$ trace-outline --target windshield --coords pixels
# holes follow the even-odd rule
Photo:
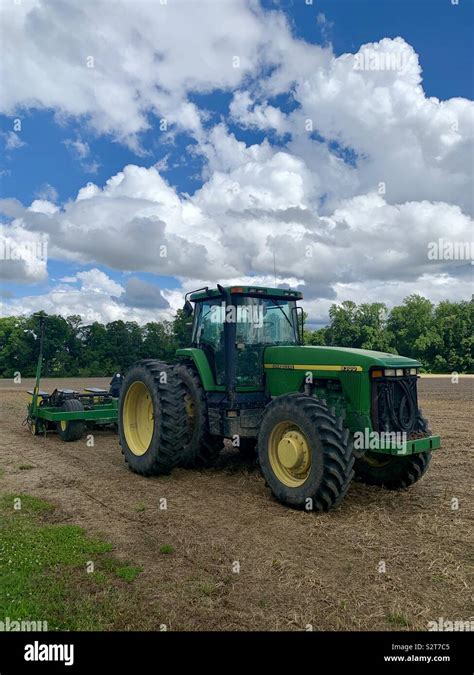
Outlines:
[[[296,305],[294,300],[270,298],[235,297],[235,305],[226,308],[222,299],[214,299],[196,303],[196,313],[194,325],[193,343],[200,347],[202,343],[217,348],[222,341],[223,324],[226,320],[236,323],[236,343],[241,343],[247,345],[267,345],[294,344],[298,343],[296,320],[294,309]]]
[[[236,343],[242,342],[247,345],[296,344],[298,340],[295,322],[295,313],[293,309],[296,305],[295,301],[271,298],[240,297],[236,299]]]

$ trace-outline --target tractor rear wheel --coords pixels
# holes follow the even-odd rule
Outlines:
[[[257,439],[249,437],[240,437],[238,449],[243,457],[247,459],[251,459],[256,458],[257,454]]]
[[[125,460],[132,471],[145,476],[169,473],[178,463],[185,443],[186,421],[186,414],[183,402],[184,394],[182,384],[172,366],[157,360],[147,359],[136,363],[129,370],[123,379],[120,393],[118,422],[119,440]]]
[[[214,463],[223,447],[223,439],[210,434],[206,395],[197,372],[193,366],[185,364],[178,364],[174,369],[184,388],[184,404],[186,411],[186,438],[185,445],[180,454],[180,466],[187,468],[204,468]]]
[[[346,494],[353,475],[354,458],[348,430],[343,428],[343,419],[330,410],[325,402],[304,394],[290,394],[275,398],[265,411],[258,439],[258,450],[260,466],[267,483],[276,499],[290,507],[318,511],[327,511],[340,503]]]
[[[86,426],[84,420],[62,420],[57,423],[56,427],[59,435],[63,441],[69,442],[79,440],[83,435]],[[66,412],[76,412],[84,410],[82,403],[77,399],[66,399],[60,409]]]
[[[394,490],[408,488],[420,479],[424,475],[428,468],[431,460],[431,452],[425,452],[404,457],[399,456],[387,455],[368,451],[364,456],[356,460],[355,467],[355,476],[357,480],[366,484],[378,486]]]

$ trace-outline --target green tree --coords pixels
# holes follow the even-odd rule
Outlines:
[[[473,329],[474,299],[469,302],[465,301],[457,302],[443,301],[438,304],[434,311],[434,321],[439,339],[438,351],[432,364],[433,368],[436,372],[450,372],[455,371],[459,372],[472,371],[473,367],[473,348],[474,344]]]
[[[80,356],[78,374],[82,376],[111,376],[114,371],[114,361],[108,357],[108,336],[106,326],[95,321],[92,325],[81,326],[79,330],[79,338],[82,344],[82,348]]]
[[[192,317],[187,317],[182,309],[178,309],[175,317],[173,321],[173,333],[175,340],[176,348],[183,348],[189,346],[191,343],[191,329]]]
[[[401,306],[394,307],[390,313],[388,321],[388,329],[393,336],[394,347],[399,354],[418,359],[426,366],[432,365],[436,355],[442,347],[442,343],[438,333],[434,316],[433,305],[429,300],[419,295],[414,294],[404,299]]]
[[[33,357],[34,343],[34,336],[27,334],[27,320],[22,317],[2,317],[0,320],[0,376],[3,377],[13,378],[15,372],[19,372],[22,377],[30,377],[34,372]]]
[[[307,345],[323,346],[328,344],[328,327],[322,327],[322,328],[312,331],[305,329],[304,334],[304,344]]]
[[[107,349],[105,357],[108,363],[112,364],[114,371],[119,371],[123,372],[142,356],[142,330],[136,322],[126,322],[119,320],[106,324],[107,338]]]
[[[392,337],[387,329],[387,307],[382,303],[365,303],[358,305],[352,301],[344,301],[339,305],[333,304],[329,310],[330,324],[318,333],[317,340],[324,339],[319,344],[386,351],[392,347]]]
[[[357,305],[352,301],[344,301],[339,305],[335,304],[331,305],[329,312],[330,323],[326,335],[328,341],[327,344],[335,346],[340,346],[355,347],[359,345],[360,337],[360,327],[357,320]]]
[[[160,323],[156,322],[147,323],[143,330],[144,337],[142,349],[142,356],[146,358],[154,358],[169,361],[173,359],[176,346],[172,326],[168,321]]]
[[[43,311],[37,313],[46,317],[45,332],[45,338],[43,350],[43,376],[58,377],[65,376],[70,374],[74,375],[70,368],[71,364],[68,349],[68,340],[70,337],[70,327],[66,319],[58,315],[48,315]],[[28,339],[33,341],[32,347],[33,351],[32,357],[35,363],[38,358],[40,342],[39,337],[39,323],[38,316],[30,316],[26,323],[26,327],[28,331]],[[35,368],[35,364],[31,367],[33,372]]]
[[[393,339],[392,335],[387,329],[387,322],[388,314],[386,305],[382,303],[377,302],[375,303],[366,303],[359,305],[356,316],[357,322],[359,326],[359,348],[382,351],[388,351],[393,347],[392,343]]]

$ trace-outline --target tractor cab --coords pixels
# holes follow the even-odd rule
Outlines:
[[[264,351],[268,346],[297,345],[302,344],[302,316],[296,304],[297,300],[302,298],[302,294],[296,291],[243,286],[224,288],[220,286],[216,289],[202,289],[188,294],[191,301],[195,304],[192,333],[192,347],[202,350],[205,354],[217,386],[229,384],[227,375],[229,368],[236,387],[247,387],[257,389],[263,387],[264,361]]]

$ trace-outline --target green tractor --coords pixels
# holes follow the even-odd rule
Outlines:
[[[429,465],[432,450],[440,447],[440,437],[432,435],[417,403],[417,382],[420,362],[394,354],[350,348],[303,346],[303,311],[296,303],[303,297],[298,291],[247,286],[223,287],[218,285],[216,289],[202,288],[186,295],[184,311],[189,318],[193,314],[191,346],[177,350],[178,363],[173,365],[149,358],[133,365],[123,379],[119,405],[119,432],[121,448],[130,469],[145,476],[170,472],[175,466],[204,467],[213,463],[228,438],[244,452],[257,452],[261,471],[275,499],[289,506],[313,511],[326,511],[340,504],[354,476],[363,482],[392,489],[406,488],[422,477]]]

